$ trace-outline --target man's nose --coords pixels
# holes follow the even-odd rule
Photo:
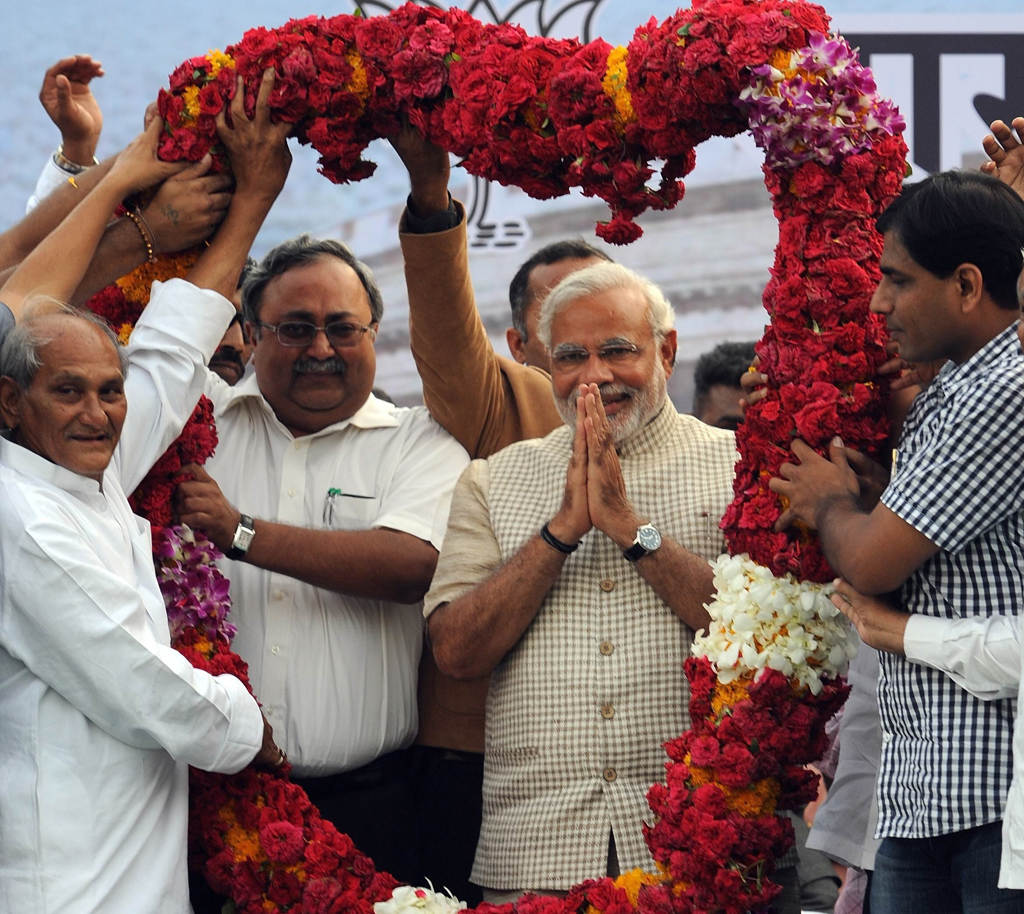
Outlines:
[[[872,313],[881,314],[888,314],[892,312],[892,304],[888,297],[882,292],[880,287],[877,287],[871,299],[869,308]]]
[[[322,360],[333,357],[335,354],[334,349],[330,342],[324,329],[317,329],[313,339],[307,348],[306,352],[308,356]]]
[[[581,371],[578,383],[583,384],[600,384],[614,381],[614,375],[607,363],[602,359],[598,353],[590,353]]]
[[[109,423],[109,418],[97,393],[90,393],[84,398],[79,418],[82,423],[96,429],[106,429]]]

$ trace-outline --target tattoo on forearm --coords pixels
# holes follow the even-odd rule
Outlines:
[[[176,225],[178,224],[179,212],[174,207],[168,204],[163,207],[163,213],[165,217]]]

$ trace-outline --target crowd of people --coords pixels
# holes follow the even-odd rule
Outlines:
[[[510,280],[509,358],[494,352],[476,308],[468,265],[466,210],[449,194],[449,156],[407,127],[391,140],[409,173],[410,195],[398,229],[407,285],[411,350],[423,384],[424,407],[396,408],[375,386],[375,340],[386,307],[371,271],[341,242],[299,235],[254,262],[248,253],[289,172],[288,125],[272,123],[266,105],[275,77],[267,71],[251,119],[238,94],[217,125],[233,174],[157,160],[159,117],[115,157],[94,160],[102,119],[89,85],[103,70],[85,55],[60,61],[46,73],[40,99],[62,134],[23,217],[0,236],[0,764],[0,911],[219,912],[224,902],[186,871],[187,765],[218,773],[285,764],[326,818],[401,882],[445,886],[470,903],[565,892],[581,880],[654,866],[643,839],[647,788],[663,777],[663,743],[688,728],[688,686],[682,667],[696,631],[707,626],[713,559],[727,549],[718,523],[730,501],[741,409],[770,393],[773,379],[757,372],[753,343],[724,344],[698,362],[693,415],[679,413],[666,394],[677,346],[674,309],[657,286],[578,238],[537,250]],[[773,486],[788,505],[779,525],[815,529],[840,580],[833,600],[853,621],[865,644],[849,671],[852,691],[821,769],[829,788],[808,839],[846,875],[836,912],[1024,912],[1024,727],[1015,733],[1024,595],[1024,418],[1018,285],[1024,263],[1024,120],[993,124],[986,174],[943,173],[907,187],[877,222],[886,244],[871,310],[885,317],[893,338],[893,463],[888,467],[834,442],[827,459],[797,440]],[[176,517],[217,545],[231,589],[236,650],[246,662],[259,705],[234,676],[200,673],[172,648],[147,525],[126,500],[206,395],[213,404],[220,444],[208,463],[183,467]],[[158,282],[127,346],[81,304],[93,293],[153,257],[206,242],[186,278]],[[797,914],[810,884],[795,850],[777,862],[775,912]],[[146,206],[112,220],[119,202],[143,191]]]

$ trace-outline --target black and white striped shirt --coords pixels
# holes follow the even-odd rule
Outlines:
[[[882,496],[883,504],[941,548],[904,583],[900,599],[908,612],[948,618],[1019,613],[1024,605],[1024,359],[1014,323],[962,365],[947,364],[930,387],[915,400],[905,422],[890,484]],[[878,692],[883,741],[878,783],[878,836],[917,838],[949,834],[1001,819],[1012,774],[1011,744],[1016,702],[1011,699],[987,702],[976,699],[941,672],[883,652]]]

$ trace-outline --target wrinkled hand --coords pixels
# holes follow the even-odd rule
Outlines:
[[[890,380],[890,390],[895,391],[914,388],[922,390],[928,386],[940,372],[946,361],[942,360],[933,362],[911,363],[904,360],[899,356],[899,347],[897,341],[891,340],[886,344],[886,351],[892,357],[878,368],[878,375],[895,375]]]
[[[759,356],[755,356],[750,369],[742,374],[739,379],[739,384],[745,395],[739,399],[739,404],[743,413],[748,408],[766,397],[768,392],[767,386],[768,382],[767,376],[759,371],[760,363]]]
[[[264,71],[252,121],[245,114],[243,80],[239,77],[231,104],[232,128],[227,125],[225,109],[218,113],[216,121],[218,135],[229,154],[237,194],[250,195],[271,201],[277,197],[284,185],[291,163],[291,156],[286,139],[295,126],[285,122],[271,123],[268,102],[275,80],[275,71],[271,68]]]
[[[625,550],[633,543],[637,528],[643,524],[629,501],[612,430],[605,412],[598,385],[581,385],[586,417],[584,425],[587,439],[587,491],[589,512],[594,525]]]
[[[576,429],[571,456],[566,476],[566,483],[561,507],[547,527],[554,537],[567,544],[575,544],[593,527],[589,511],[587,488],[587,442],[583,398],[578,396]]]
[[[904,654],[904,636],[909,614],[897,609],[880,599],[862,595],[843,579],[835,579],[836,592],[830,598],[833,604],[854,624],[862,641],[873,648],[900,655]]]
[[[769,488],[788,500],[788,505],[774,526],[777,531],[783,531],[797,521],[812,529],[818,529],[818,512],[827,503],[837,499],[850,499],[859,504],[860,487],[857,476],[849,464],[844,447],[839,439],[834,439],[829,449],[831,461],[822,457],[803,441],[797,439],[792,442],[792,452],[800,460],[800,464],[784,463],[780,468],[781,477],[769,480]]]
[[[1012,130],[1001,120],[994,121],[990,126],[992,133],[985,136],[982,141],[983,148],[991,160],[982,164],[981,169],[984,173],[994,176],[1005,183],[1020,196],[1024,197],[1024,124],[1024,117],[1015,117],[1012,122]]]
[[[88,55],[75,55],[58,61],[46,71],[39,96],[41,103],[49,116],[61,132],[63,153],[71,161],[85,166],[92,165],[103,122],[101,110],[89,86],[90,80],[104,76],[103,66]]]
[[[231,546],[237,526],[241,519],[241,514],[224,496],[219,486],[202,467],[196,464],[188,464],[181,468],[176,496],[178,513],[181,521],[194,529],[202,530],[221,551],[226,553]]]
[[[263,718],[264,730],[262,747],[253,760],[253,765],[273,770],[281,767],[287,762],[287,756],[276,744],[273,738],[273,729],[264,714]]]
[[[449,156],[447,152],[424,138],[416,128],[404,118],[399,134],[387,138],[398,154],[409,174],[413,207],[417,216],[425,218],[434,213],[444,211],[448,206],[448,185],[450,174]]]
[[[194,246],[209,237],[224,218],[231,200],[232,179],[227,174],[211,175],[207,173],[213,159],[208,155],[201,160],[190,165],[178,174],[164,181],[149,204],[142,211],[142,215],[152,232],[154,247],[157,253],[176,252]]]
[[[844,447],[844,452],[850,466],[856,474],[859,487],[859,498],[861,509],[870,512],[878,503],[882,494],[889,483],[890,475],[889,470],[883,466],[876,460],[852,448]]]
[[[118,155],[110,170],[104,178],[103,182],[113,182],[123,196],[140,191],[182,172],[188,167],[188,162],[162,162],[157,156],[157,147],[163,123],[155,119],[146,130],[134,138]]]

